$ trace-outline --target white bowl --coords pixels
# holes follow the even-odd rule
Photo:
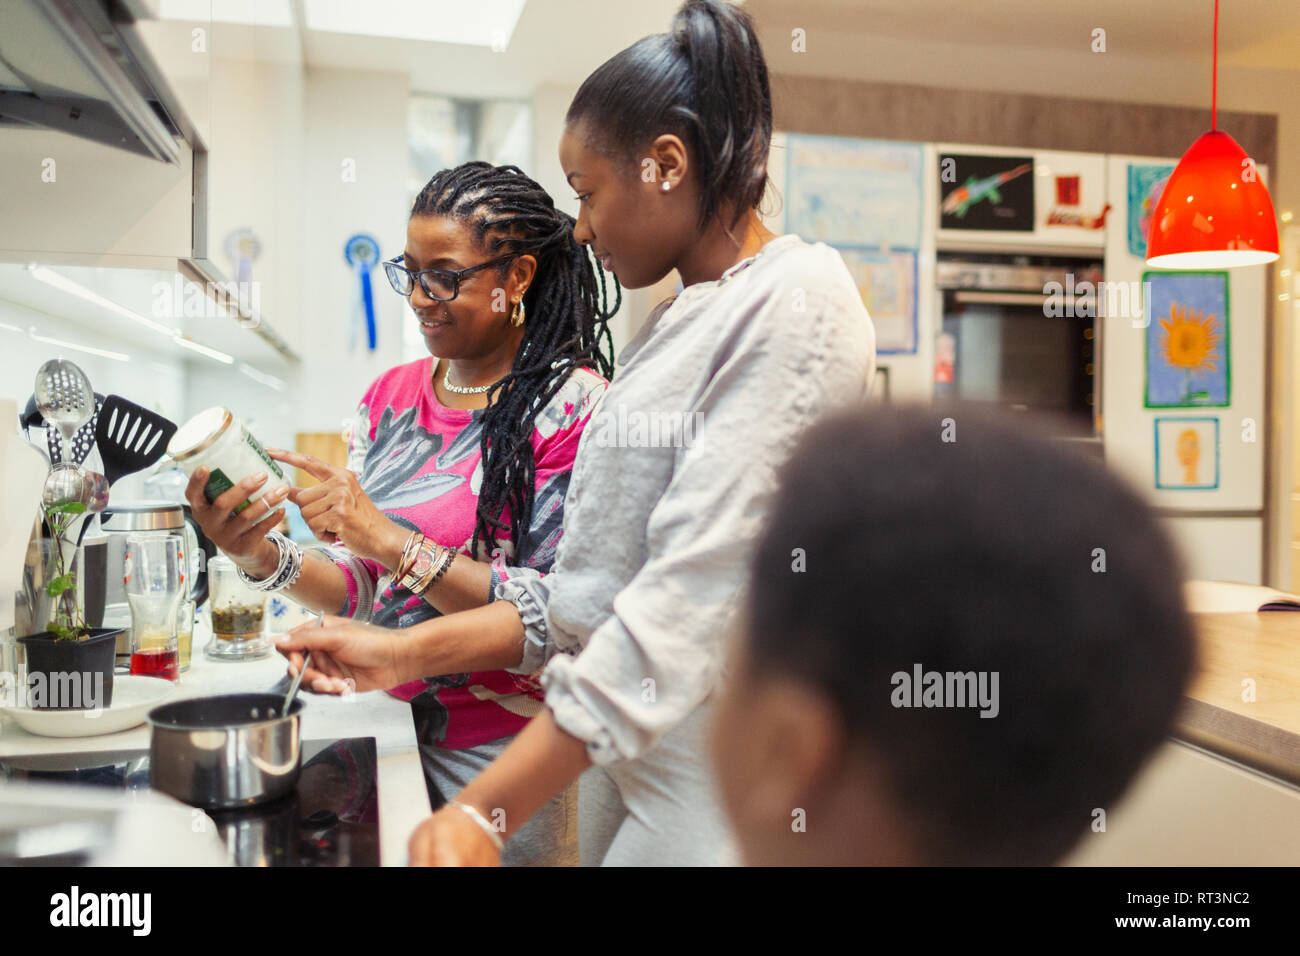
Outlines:
[[[22,728],[35,735],[66,738],[103,735],[134,727],[145,722],[147,713],[173,693],[177,686],[174,682],[159,678],[127,675],[114,675],[112,705],[99,711],[35,709],[23,707],[0,706],[0,711],[14,719]]]

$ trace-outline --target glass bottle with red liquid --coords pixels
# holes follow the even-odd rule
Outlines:
[[[179,654],[177,648],[146,648],[133,650],[130,662],[130,674],[140,676],[149,676],[162,678],[174,681],[179,679]]]
[[[132,649],[130,671],[133,675],[158,677],[174,681],[179,679],[179,657],[176,627],[176,614],[185,590],[183,543],[178,535],[129,535],[124,562],[124,589],[132,614]]]

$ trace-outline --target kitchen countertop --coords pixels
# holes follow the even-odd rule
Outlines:
[[[1272,589],[1239,584],[1193,581],[1186,586],[1187,604],[1195,620],[1200,646],[1200,661],[1173,736],[1294,785],[1300,785],[1300,612],[1256,612],[1257,606],[1281,593]],[[307,740],[370,735],[376,739],[380,808],[380,864],[406,865],[409,834],[431,813],[408,704],[380,691],[339,698],[304,694],[302,737]],[[202,656],[207,637],[201,621],[194,634],[195,657],[170,699],[269,689],[286,674],[279,654],[248,662],[216,662]],[[148,749],[150,737],[146,724],[114,734],[73,738],[40,737],[28,733],[9,718],[0,716],[0,756],[136,749]],[[1243,680],[1253,680],[1254,700],[1243,699]]]
[[[402,865],[407,863],[407,842],[415,827],[431,813],[408,703],[377,690],[341,698],[308,694],[304,689],[301,734],[303,740],[372,736],[377,742],[381,865]],[[231,693],[268,690],[286,674],[284,659],[276,652],[254,661],[226,662],[208,660],[201,651],[208,638],[202,623],[195,628],[192,667],[181,675],[176,691],[168,700]],[[11,756],[150,748],[150,732],[147,724],[112,734],[71,738],[40,737],[27,732],[9,718],[0,716],[0,756]]]
[[[1188,605],[1193,614],[1200,643],[1200,663],[1174,736],[1294,784],[1300,784],[1300,612],[1282,611],[1256,612],[1260,604],[1283,593],[1273,589],[1237,584],[1196,581],[1187,584]]]

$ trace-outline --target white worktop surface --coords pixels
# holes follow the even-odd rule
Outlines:
[[[377,741],[381,865],[406,865],[407,842],[413,830],[431,811],[423,777],[409,704],[378,691],[338,698],[309,694],[304,689],[301,734],[303,740],[374,736]],[[208,638],[200,622],[195,631],[193,661],[168,700],[230,693],[267,691],[286,674],[285,660],[276,652],[254,661],[222,662],[207,659],[202,652]],[[0,716],[0,756],[12,756],[150,748],[150,732],[147,724],[113,734],[70,738],[36,737],[17,725],[11,718]]]

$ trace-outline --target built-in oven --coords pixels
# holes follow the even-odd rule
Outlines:
[[[948,399],[996,403],[1011,410],[1033,412],[1049,420],[1059,437],[1095,441],[1099,436],[1100,414],[1099,331],[1096,294],[1104,273],[1101,259],[1028,254],[941,252],[937,256],[936,279],[942,302],[942,319],[935,350],[934,390],[937,401]]]

